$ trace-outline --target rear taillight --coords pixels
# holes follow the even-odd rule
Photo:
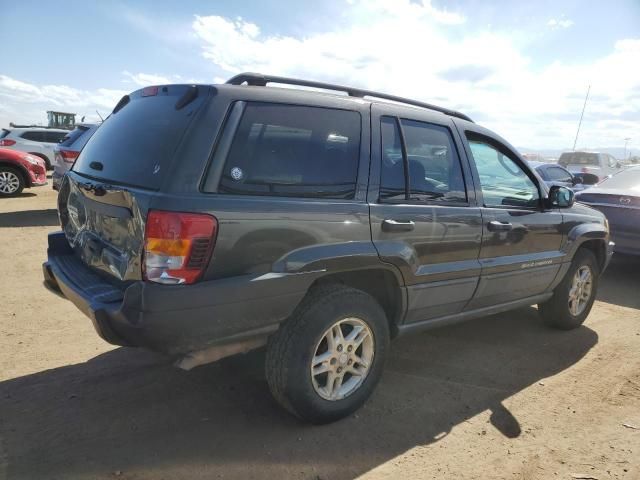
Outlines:
[[[78,157],[80,152],[76,151],[68,150],[61,150],[58,152],[62,158],[64,162],[69,163],[74,163],[77,158]]]
[[[0,140],[0,146],[4,147],[13,145],[17,142],[15,140],[7,139],[4,139]]]
[[[212,215],[151,210],[148,214],[145,231],[144,270],[144,276],[146,280],[164,284],[190,284],[196,282],[200,277],[207,265],[215,244],[218,227],[217,219]]]

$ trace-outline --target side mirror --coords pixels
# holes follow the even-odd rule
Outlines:
[[[575,200],[575,196],[574,192],[570,189],[563,186],[554,185],[550,187],[548,199],[549,203],[552,207],[564,208],[568,208],[574,205]]]

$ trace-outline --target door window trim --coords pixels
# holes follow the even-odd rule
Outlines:
[[[467,180],[462,163],[462,159],[454,138],[452,130],[448,126],[396,115],[382,114],[378,116],[380,136],[380,162],[382,162],[383,139],[381,126],[382,122],[385,117],[393,120],[400,137],[401,150],[403,158],[405,189],[405,199],[384,199],[380,198],[380,191],[382,184],[382,168],[380,168],[379,190],[376,203],[381,204],[393,204],[398,205],[407,204],[412,205],[466,207],[470,206]],[[452,147],[456,152],[465,191],[466,201],[452,201],[429,199],[420,200],[416,199],[411,199],[411,191],[409,167],[409,162],[406,143],[406,139],[402,123],[403,120],[420,123],[429,126],[434,126],[447,129]]]

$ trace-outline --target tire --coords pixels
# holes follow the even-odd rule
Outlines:
[[[539,305],[539,311],[545,323],[554,328],[565,330],[574,329],[582,325],[589,314],[593,305],[597,291],[599,278],[599,267],[595,255],[588,249],[580,248],[576,253],[569,269],[560,284],[555,288],[553,298]],[[585,272],[587,272],[590,280],[588,293],[586,283],[582,283],[582,287],[573,287],[580,284],[578,277],[585,279]],[[579,295],[582,300],[570,299],[573,294]]]
[[[10,167],[0,166],[0,197],[14,196],[20,194],[25,186],[24,176],[16,169]]]
[[[350,415],[362,406],[372,393],[381,376],[389,345],[389,327],[385,313],[375,299],[363,291],[339,285],[320,287],[311,291],[298,307],[294,313],[268,341],[266,359],[266,378],[273,396],[279,404],[301,419],[316,424],[329,423]],[[316,374],[312,376],[312,362],[316,363]],[[331,349],[331,338],[337,339]],[[330,385],[330,374],[336,379]],[[350,334],[356,338],[350,342]],[[344,338],[340,339],[337,328]]]

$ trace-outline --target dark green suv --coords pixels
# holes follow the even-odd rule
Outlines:
[[[90,318],[99,335],[112,344],[145,347],[174,356],[183,369],[266,345],[266,376],[272,392],[281,404],[299,417],[318,424],[348,416],[366,401],[380,377],[392,337],[537,303],[542,317],[549,325],[568,330],[582,325],[594,302],[599,277],[612,255],[607,222],[601,212],[573,203],[573,193],[564,187],[547,188],[510,144],[460,113],[424,103],[360,89],[254,74],[241,74],[223,85],[173,85],[149,87],[125,96],[87,144],[61,185],[58,206],[63,231],[49,235],[48,261],[44,265],[45,282],[62,293]],[[313,87],[323,90],[271,88],[268,83]]]

